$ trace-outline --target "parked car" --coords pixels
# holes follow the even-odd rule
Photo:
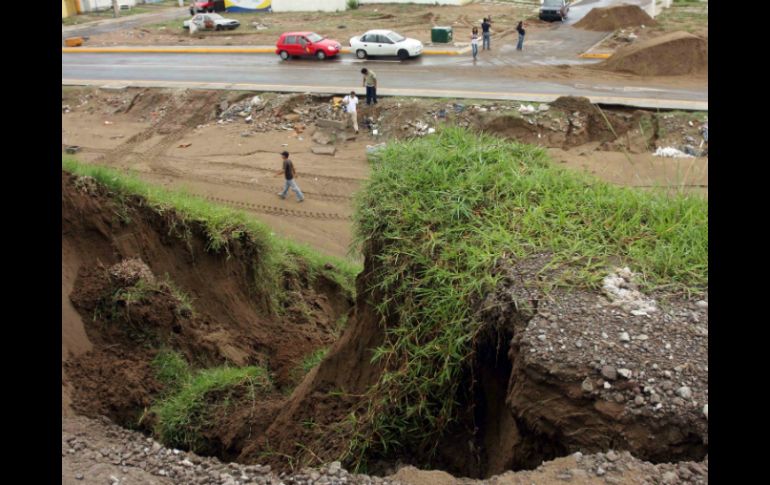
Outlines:
[[[199,12],[207,12],[211,13],[214,12],[214,0],[205,0],[201,1],[193,1],[190,8],[190,14],[194,15]]]
[[[569,2],[566,0],[544,0],[540,9],[539,18],[542,20],[557,20],[562,21],[566,20],[569,10]]]
[[[326,38],[314,32],[285,32],[280,37],[276,45],[276,52],[283,60],[287,60],[291,56],[314,56],[321,60],[338,55],[342,45],[336,40]]]
[[[356,54],[359,59],[364,59],[370,56],[397,56],[402,60],[421,55],[423,50],[423,44],[418,40],[405,37],[393,31],[387,30],[371,30],[360,36],[352,37],[349,42],[352,49]]]
[[[189,29],[191,22],[195,23],[198,30],[215,30],[219,31],[224,30],[234,30],[240,26],[240,22],[237,20],[229,19],[225,18],[218,14],[212,13],[206,13],[204,14],[197,14],[189,20],[184,21],[183,26],[184,29]]]

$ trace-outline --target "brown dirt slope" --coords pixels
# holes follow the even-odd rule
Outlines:
[[[685,32],[673,32],[624,47],[615,52],[610,58],[596,66],[597,69],[619,72],[625,72],[643,76],[674,76],[705,73],[708,69],[708,44],[707,40]]]
[[[575,24],[575,27],[595,31],[613,31],[620,28],[643,25],[648,26],[656,25],[656,21],[640,8],[635,5],[620,5],[609,7],[592,9],[585,17]]]
[[[265,291],[257,287],[254,260],[260,257],[259,248],[247,235],[229,240],[227,252],[210,251],[205,231],[199,223],[182,220],[173,210],[157,211],[137,197],[118,198],[92,179],[62,172],[62,227],[63,259],[63,298],[68,299],[81,318],[63,319],[62,334],[63,342],[90,342],[63,356],[63,372],[74,411],[89,416],[105,415],[121,424],[133,427],[162,390],[149,364],[160,348],[171,348],[182,354],[193,367],[200,368],[228,363],[235,365],[267,365],[280,389],[293,384],[295,370],[305,356],[335,340],[337,320],[348,312],[350,299],[334,280],[321,273],[312,282],[301,267],[297,274],[284,274],[281,284],[286,295],[283,311],[278,313],[268,306]],[[211,441],[233,442],[242,438],[241,431],[248,430],[247,417],[258,431],[274,408],[274,399],[265,399],[262,415],[226,419]]]

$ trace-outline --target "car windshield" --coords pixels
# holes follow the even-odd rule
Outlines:
[[[560,7],[562,4],[562,0],[544,0],[543,5],[549,7]]]
[[[392,41],[396,43],[405,40],[405,37],[402,36],[394,32],[392,32],[388,34],[388,36]]]
[[[209,14],[209,18],[216,20],[223,19],[223,17],[221,15],[217,14]]]
[[[311,33],[307,35],[307,38],[309,41],[314,43],[323,40],[323,37],[315,33]]]

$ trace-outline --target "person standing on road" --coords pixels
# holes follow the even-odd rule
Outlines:
[[[350,95],[343,97],[343,103],[345,104],[346,110],[349,116],[356,134],[358,134],[359,130],[357,120],[357,105],[359,101],[354,91],[350,91]]]
[[[491,34],[490,30],[491,24],[491,20],[485,17],[481,25],[483,39],[482,50],[491,50]]]
[[[276,173],[276,177],[284,173],[285,179],[285,186],[282,192],[279,192],[278,195],[281,199],[285,199],[288,193],[290,187],[295,193],[299,202],[304,202],[304,196],[295,181],[296,173],[292,162],[289,158],[289,154],[286,150],[281,153],[283,161],[282,169]]]
[[[472,29],[471,42],[473,60],[475,61],[477,57],[478,51],[478,41],[479,37],[478,33],[478,29],[479,28],[475,27]]]
[[[517,48],[519,51],[523,50],[523,45],[525,34],[525,30],[523,25],[523,21],[520,21],[517,26],[516,29],[519,35],[518,41]]]
[[[366,68],[364,68],[360,70],[363,75],[363,85],[366,89],[366,104],[369,105],[373,104],[377,104],[376,90],[377,86],[377,79],[375,73],[372,71],[370,71]]]

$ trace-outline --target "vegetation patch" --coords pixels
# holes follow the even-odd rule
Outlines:
[[[382,297],[377,309],[386,328],[385,343],[374,351],[373,360],[381,362],[386,369],[367,395],[367,409],[355,416],[357,432],[346,458],[360,466],[370,457],[398,452],[435,451],[439,438],[458,417],[458,386],[474,351],[474,343],[483,326],[477,314],[479,301],[499,283],[492,269],[501,258],[525,259],[538,254],[551,254],[550,267],[559,269],[562,276],[558,281],[543,281],[544,290],[553,285],[595,290],[611,268],[622,264],[641,274],[643,288],[648,291],[700,292],[706,289],[708,266],[708,202],[701,197],[621,188],[551,165],[543,149],[502,140],[456,128],[446,128],[432,136],[389,145],[381,151],[367,187],[358,196],[356,214],[357,242],[375,248],[371,290]]]
[[[198,453],[205,448],[205,440],[202,435],[203,431],[212,426],[215,415],[219,412],[226,412],[232,397],[238,392],[238,402],[242,402],[242,395],[253,402],[257,396],[273,390],[266,368],[252,366],[243,368],[227,367],[219,367],[191,372],[184,358],[172,351],[161,351],[153,361],[156,377],[165,387],[166,395],[150,409],[155,418],[154,434],[167,446],[187,449]]]

